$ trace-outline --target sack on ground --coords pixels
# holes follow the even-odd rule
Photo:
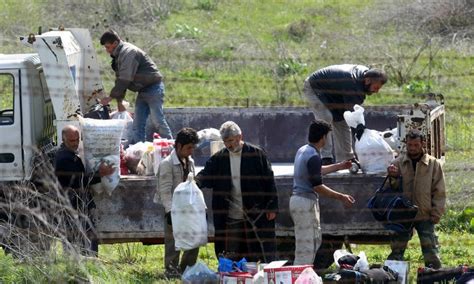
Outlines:
[[[219,278],[216,273],[210,270],[203,262],[199,261],[192,266],[188,266],[183,273],[181,278],[182,282],[187,284],[196,283],[216,284],[219,283]]]
[[[386,229],[398,232],[407,232],[411,230],[413,226],[413,223],[418,211],[418,207],[405,197],[402,195],[402,189],[392,188],[389,182],[386,182],[390,179],[387,177],[380,188],[378,189],[373,197],[369,199],[367,206],[371,211],[374,217],[378,221],[383,222],[383,224]],[[401,177],[398,184],[402,184]]]
[[[174,191],[172,201],[171,212],[173,232],[173,236],[175,241],[175,246],[176,250],[189,250],[207,244],[207,230],[206,209],[207,209],[202,191],[197,186],[193,179],[192,173],[190,173],[187,181],[179,184]]]
[[[303,270],[303,271],[298,277],[295,282],[295,284],[322,284],[322,278],[318,276],[316,272],[310,267],[307,268]]]

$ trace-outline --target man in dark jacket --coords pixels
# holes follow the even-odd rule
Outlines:
[[[117,33],[113,30],[109,30],[102,35],[100,39],[101,44],[112,57],[112,67],[115,72],[116,76],[115,84],[110,93],[110,97],[103,98],[101,103],[106,105],[113,99],[117,100],[119,111],[126,110],[122,103],[127,89],[138,93],[135,103],[134,132],[133,144],[142,141],[146,141],[146,135],[145,130],[147,118],[150,115],[152,122],[159,127],[159,132],[162,137],[167,138],[172,138],[172,133],[163,113],[163,105],[165,92],[161,74],[156,65],[148,55],[139,48],[130,43],[121,40]]]
[[[329,134],[326,145],[321,150],[321,154],[323,165],[326,165],[347,160],[354,158],[350,128],[344,120],[343,113],[348,110],[352,111],[355,104],[361,105],[364,101],[366,96],[378,92],[381,87],[387,82],[387,77],[383,70],[377,69],[371,69],[362,65],[343,64],[341,65],[333,65],[317,70],[306,79],[304,85],[304,94],[310,105],[313,110],[315,118],[323,120],[331,124],[333,130],[332,136]],[[333,146],[335,154],[335,161],[333,158]]]
[[[207,162],[204,169],[199,173],[196,179],[200,187],[213,189],[212,207],[214,220],[215,234],[215,252],[218,257],[223,251],[231,255],[237,260],[244,256],[248,261],[261,261],[268,262],[274,260],[276,247],[275,238],[275,220],[278,209],[278,201],[272,168],[263,150],[242,140],[242,131],[235,122],[228,121],[221,126],[220,131],[225,147],[210,158]]]
[[[80,133],[78,128],[72,125],[66,125],[62,131],[62,138],[63,142],[56,154],[54,166],[56,175],[60,184],[66,191],[72,207],[79,212],[87,216],[90,209],[95,208],[91,193],[88,188],[88,185],[101,182],[101,177],[109,175],[113,173],[114,169],[111,165],[101,164],[97,173],[86,174],[84,165],[77,152],[80,140]],[[90,227],[90,222],[82,220],[85,228],[89,232],[91,240],[90,247],[86,248],[93,252],[98,252],[98,243]],[[73,243],[75,232],[69,232],[68,240]]]

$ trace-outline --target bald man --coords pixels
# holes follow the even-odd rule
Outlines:
[[[91,193],[88,188],[89,185],[101,182],[101,177],[112,174],[114,170],[113,166],[102,163],[101,164],[97,173],[86,174],[84,165],[77,152],[80,140],[80,132],[78,128],[72,125],[66,125],[62,131],[62,138],[63,142],[55,157],[55,173],[61,186],[66,190],[72,207],[85,215],[89,215],[89,211],[95,207]],[[98,253],[98,243],[95,237],[91,237],[90,248],[82,247],[88,252]],[[84,225],[88,232],[92,231],[88,221]],[[71,233],[71,236],[67,236],[69,241],[73,243],[73,237]]]

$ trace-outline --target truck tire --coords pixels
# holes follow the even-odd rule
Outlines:
[[[343,242],[343,237],[327,236],[323,236],[322,244],[318,250],[313,264],[315,269],[318,274],[323,271],[330,267],[334,262],[333,254],[337,250],[342,248]]]

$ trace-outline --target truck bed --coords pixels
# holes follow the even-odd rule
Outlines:
[[[158,180],[153,176],[148,177],[131,175],[122,177],[120,183],[110,197],[105,193],[93,196],[97,206],[93,214],[101,243],[115,242],[141,241],[145,243],[162,243],[164,236],[163,224],[164,220],[164,210],[161,204],[152,203]],[[353,242],[383,241],[388,236],[388,232],[374,219],[366,207],[367,201],[383,180],[383,176],[372,174],[352,174],[346,170],[324,176],[324,183],[338,191],[353,195],[356,199],[354,206],[349,209],[344,208],[338,201],[321,197],[320,202],[322,229],[325,235],[339,236],[347,238]],[[289,212],[289,200],[292,189],[293,165],[288,163],[275,163],[273,167],[279,199],[279,212],[276,222],[276,234],[280,237],[293,237],[293,224]],[[211,190],[205,188],[203,192],[208,205],[209,227],[209,236],[212,240],[214,232],[211,208],[212,194]],[[203,167],[197,167],[197,172]],[[370,241],[367,236],[371,237]]]

